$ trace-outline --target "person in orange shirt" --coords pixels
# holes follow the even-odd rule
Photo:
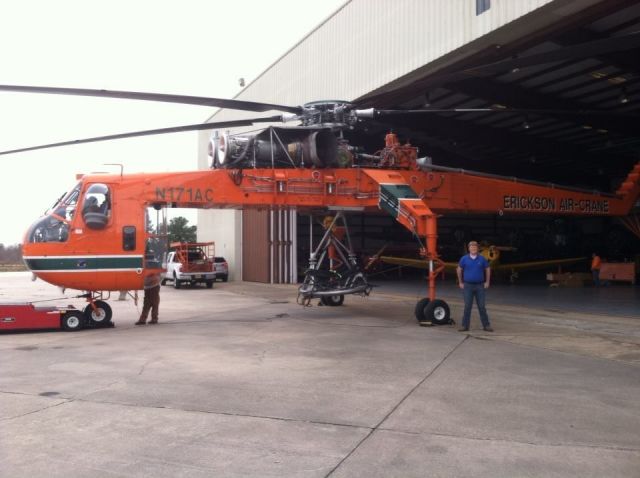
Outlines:
[[[328,250],[328,255],[330,262],[330,270],[337,270],[343,263],[338,253],[335,244],[333,240],[342,241],[347,230],[343,227],[338,226],[334,224],[331,229],[332,237],[329,243]],[[323,222],[324,229],[329,229],[333,223],[333,216],[326,216]]]
[[[592,255],[591,269],[593,278],[594,284],[596,287],[600,286],[600,282],[599,278],[601,266],[601,258],[594,252]]]

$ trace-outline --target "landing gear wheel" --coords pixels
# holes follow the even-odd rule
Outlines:
[[[173,279],[173,285],[175,289],[180,289],[181,287],[181,283],[177,278],[174,272]]]
[[[79,330],[83,328],[85,316],[78,310],[69,310],[63,315],[61,319],[62,323],[62,328],[66,331],[75,331]]]
[[[424,311],[425,319],[437,325],[445,325],[451,323],[450,313],[450,309],[447,303],[442,300],[437,299],[432,301],[425,307]]]
[[[86,318],[91,321],[92,324],[97,325],[103,325],[107,324],[111,321],[112,315],[112,310],[108,303],[104,301],[99,300],[94,302],[95,310],[89,303],[85,308],[83,312]]]
[[[343,304],[344,300],[344,294],[339,294],[341,295],[322,296],[321,299],[322,304],[328,306],[340,306]]]
[[[427,305],[428,305],[430,301],[429,298],[423,298],[417,302],[414,313],[416,320],[420,323],[425,322],[427,321],[425,317],[425,309]]]
[[[210,289],[213,288],[213,283],[214,281],[209,280],[207,281],[206,282],[206,288]]]

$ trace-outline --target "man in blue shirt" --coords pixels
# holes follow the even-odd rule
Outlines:
[[[493,332],[485,307],[485,290],[490,286],[490,266],[486,258],[479,254],[479,249],[477,241],[471,241],[468,245],[469,254],[463,256],[460,260],[457,269],[457,275],[459,287],[464,290],[464,310],[462,322],[459,332],[468,331],[470,324],[470,317],[474,296],[478,307],[481,321],[484,330],[488,332]]]

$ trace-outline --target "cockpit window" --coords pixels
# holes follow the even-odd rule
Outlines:
[[[39,219],[31,226],[28,236],[28,242],[65,242],[68,238],[69,234],[70,222],[73,218],[80,193],[80,184],[77,184],[71,191],[65,194],[55,203],[54,207],[48,210],[45,216]]]
[[[86,225],[92,229],[102,229],[107,225],[111,212],[111,207],[110,192],[107,185],[97,183],[89,186],[85,194],[82,209],[82,216]]]
[[[81,184],[77,184],[72,190],[61,197],[61,198],[49,212],[49,214],[53,213],[60,216],[68,221],[71,221],[74,215],[77,205],[80,194]]]

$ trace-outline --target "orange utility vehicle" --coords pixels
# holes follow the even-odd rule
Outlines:
[[[166,273],[162,279],[162,285],[165,285],[168,280],[173,282],[174,288],[179,289],[184,284],[189,284],[193,286],[199,283],[205,284],[207,288],[212,288],[216,278],[216,273],[214,268],[215,246],[214,242],[175,242],[170,244],[170,251],[167,257]]]

